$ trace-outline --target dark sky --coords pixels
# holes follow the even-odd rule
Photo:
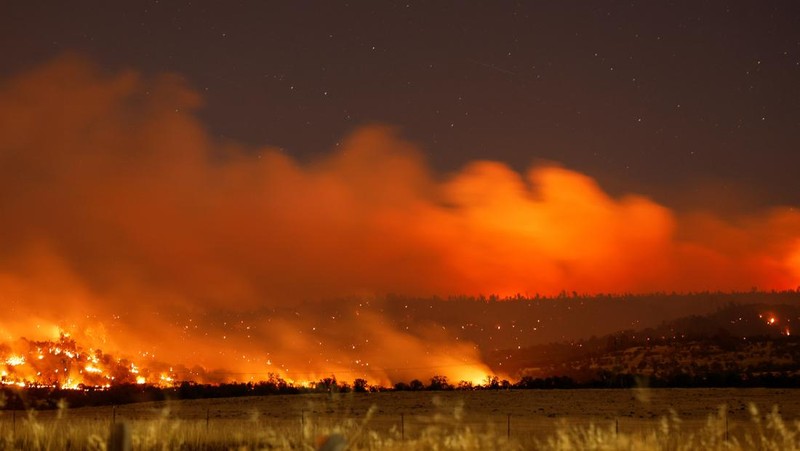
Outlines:
[[[639,192],[676,207],[713,205],[718,208],[758,208],[775,204],[800,205],[800,3],[796,1],[704,2],[597,1],[487,2],[182,2],[103,2],[17,2],[4,6],[0,26],[3,77],[66,52],[80,53],[112,71],[130,67],[148,74],[179,72],[206,100],[199,114],[214,137],[255,145],[275,145],[302,159],[328,151],[358,125],[377,122],[398,126],[403,136],[420,144],[436,169],[447,173],[474,159],[501,160],[521,171],[537,160],[555,161],[595,177],[611,193]]]

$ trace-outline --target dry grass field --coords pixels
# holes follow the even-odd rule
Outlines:
[[[640,389],[634,390],[563,390],[399,392],[296,395],[142,403],[112,407],[62,409],[55,411],[0,413],[0,449],[104,449],[112,422],[129,424],[134,449],[316,449],[321,438],[333,433],[345,436],[350,449],[786,449],[800,449],[800,390],[736,389]]]

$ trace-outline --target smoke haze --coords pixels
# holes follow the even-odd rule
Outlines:
[[[496,161],[475,161],[453,174],[433,174],[417,145],[404,141],[392,127],[368,124],[352,132],[337,150],[310,162],[299,162],[275,147],[251,148],[214,141],[193,113],[203,101],[177,74],[147,78],[133,71],[106,74],[83,59],[68,55],[3,81],[0,93],[0,299],[6,312],[0,319],[0,339],[12,344],[21,338],[54,339],[61,330],[92,346],[127,356],[228,370],[228,375],[274,371],[299,380],[347,372],[379,382],[425,377],[425,369],[457,379],[479,379],[488,372],[471,343],[459,342],[433,323],[425,335],[401,330],[378,311],[367,309],[331,321],[324,299],[353,295],[368,297],[391,293],[419,296],[466,294],[557,294],[563,290],[590,293],[717,290],[786,289],[800,286],[800,211],[778,207],[734,219],[723,219],[711,209],[681,215],[642,196],[610,197],[591,177],[556,165],[533,166],[523,175]],[[220,312],[260,312],[237,324],[223,322]]]

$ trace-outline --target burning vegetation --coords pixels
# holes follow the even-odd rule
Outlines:
[[[14,343],[0,346],[0,383],[8,386],[41,388],[46,387],[62,389],[81,389],[88,388],[97,389],[108,388],[113,385],[134,384],[168,385],[174,382],[174,373],[159,371],[148,368],[141,368],[127,359],[116,358],[98,349],[83,349],[68,333],[62,333],[56,341],[40,341],[21,339]]]

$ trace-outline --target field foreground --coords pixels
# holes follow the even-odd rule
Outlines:
[[[0,449],[105,449],[111,423],[125,423],[130,426],[133,449],[315,449],[329,434],[339,434],[346,439],[350,449],[756,449],[800,449],[800,390],[742,389],[650,389],[604,390],[508,390],[318,394],[176,401],[34,412],[0,411]]]

